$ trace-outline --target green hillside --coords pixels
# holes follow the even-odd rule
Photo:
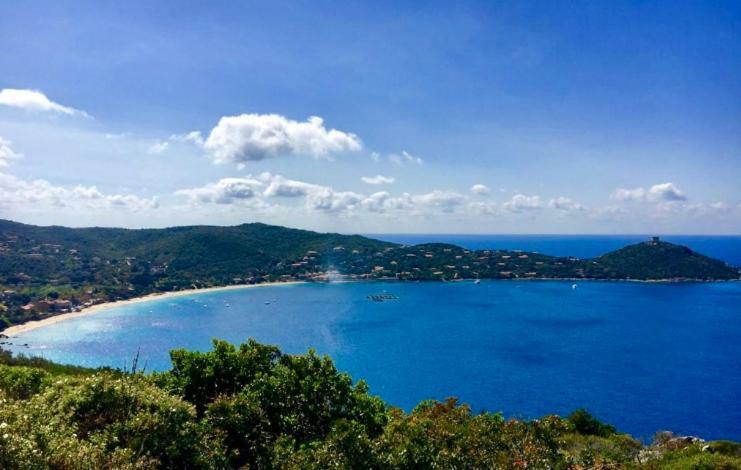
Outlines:
[[[382,279],[450,281],[468,279],[541,279],[726,280],[739,278],[739,270],[680,246],[652,241],[633,245],[592,260],[585,260],[508,250],[470,250],[449,244],[435,243],[406,246],[374,240],[367,237],[314,232],[255,223],[229,227],[191,226],[160,229],[142,229],[41,227],[0,220],[0,327],[80,309],[94,304],[153,293],[212,286],[283,281],[319,281],[338,274],[353,279]]]
[[[595,259],[596,264],[606,273],[613,277],[628,279],[666,279],[679,278],[713,280],[738,278],[738,269],[733,268],[722,262],[697,253],[686,247],[661,241],[647,241],[647,242],[631,245],[604,255]]]

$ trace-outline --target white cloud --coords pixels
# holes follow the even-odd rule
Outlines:
[[[668,182],[666,183],[656,184],[652,186],[647,190],[641,187],[628,189],[622,188],[618,188],[612,193],[611,198],[618,201],[656,202],[661,202],[684,201],[687,199],[683,192],[672,183]]]
[[[330,212],[342,212],[354,209],[363,201],[364,196],[354,192],[337,192],[330,188],[325,187],[320,190],[310,192],[307,196],[306,204],[308,208],[321,211]]]
[[[551,208],[564,211],[584,211],[586,207],[566,197],[560,196],[549,201],[548,206]]]
[[[421,157],[415,156],[404,150],[399,154],[392,153],[387,156],[388,160],[392,163],[398,166],[402,166],[406,164],[412,164],[423,165],[423,160]]]
[[[262,181],[270,181],[263,194],[266,197],[286,197],[290,198],[301,197],[306,197],[306,207],[310,209],[328,212],[340,212],[353,209],[360,204],[364,197],[363,195],[352,192],[339,192],[329,187],[285,178],[280,175],[272,175],[268,173],[264,173],[259,176]]]
[[[618,188],[611,194],[611,198],[618,201],[639,201],[644,199],[646,192],[644,188],[637,187],[639,188],[625,189],[627,188]]]
[[[171,135],[169,139],[170,141],[192,143],[200,146],[204,146],[204,140],[200,132],[201,131],[193,131],[183,134],[175,134]]]
[[[285,178],[280,175],[273,175],[269,173],[264,173],[255,178],[251,176],[244,178],[226,178],[210,184],[200,187],[176,191],[176,195],[188,197],[192,202],[203,203],[230,204],[241,203],[247,200],[269,198],[305,198],[305,205],[307,209],[326,212],[341,212],[353,209],[361,203],[365,196],[352,192],[338,192],[329,187]]]
[[[147,153],[155,155],[163,153],[167,148],[168,148],[169,144],[166,140],[161,142],[157,142],[152,145],[148,148]]]
[[[0,173],[0,204],[5,207],[13,207],[19,209],[67,208],[86,209],[114,209],[118,208],[133,211],[138,211],[159,207],[156,198],[146,199],[134,195],[122,194],[106,195],[93,186],[85,186],[79,185],[70,189],[65,187],[54,185],[43,179],[25,180],[12,175]]]
[[[685,201],[687,198],[672,182],[653,185],[649,190],[647,194],[648,199],[652,201]]]
[[[8,166],[11,160],[22,158],[22,154],[20,154],[14,151],[11,146],[12,142],[0,136],[0,167]]]
[[[62,113],[68,115],[77,115],[85,117],[90,117],[86,112],[54,102],[47,98],[45,94],[40,91],[25,89],[4,89],[0,91],[0,105],[4,105],[34,111],[46,111]]]
[[[507,202],[503,204],[503,208],[508,211],[517,213],[529,210],[537,210],[542,208],[542,204],[539,196],[527,196],[523,194],[516,194]]]
[[[208,184],[204,186],[176,191],[176,195],[188,197],[191,201],[205,203],[230,204],[242,200],[254,198],[264,185],[264,183],[248,176],[247,178],[224,178],[215,183]]]
[[[375,177],[371,177],[365,176],[361,177],[361,180],[367,184],[376,185],[390,184],[395,182],[395,177],[388,177],[381,175],[376,175]]]
[[[466,201],[466,197],[454,191],[448,191],[434,190],[434,191],[424,194],[412,196],[412,200],[416,205],[425,207],[426,208],[433,208],[441,210],[443,212],[451,212],[455,209],[460,206]]]
[[[414,208],[415,204],[411,195],[407,193],[395,197],[387,192],[383,191],[374,193],[364,199],[361,204],[364,208],[370,212],[380,213],[384,213],[405,210],[410,210]]]
[[[321,191],[327,187],[285,178],[280,175],[272,175],[266,172],[260,175],[261,180],[269,183],[263,194],[267,197],[299,197],[306,196],[311,193]]]
[[[480,196],[489,195],[490,193],[490,189],[486,185],[480,184],[474,184],[470,189],[471,192],[477,195],[482,195]]]
[[[492,215],[499,215],[498,207],[496,203],[489,200],[483,201],[478,201],[470,202],[469,207],[470,212],[474,214],[491,216]]]
[[[496,203],[490,198],[481,198],[470,192],[464,193],[448,190],[435,190],[425,193],[409,193],[393,194],[387,191],[378,191],[369,195],[352,191],[340,191],[329,186],[291,179],[278,175],[265,172],[256,176],[249,175],[245,178],[226,178],[201,187],[177,191],[178,195],[187,197],[193,202],[199,204],[229,204],[244,208],[270,207],[270,217],[284,217],[280,220],[299,220],[303,217],[311,217],[312,212],[351,215],[361,214],[392,217],[410,217],[428,219],[439,217],[448,220],[453,213],[457,220],[481,221],[481,217],[506,217],[527,212],[535,213],[546,208],[565,213],[582,213],[592,219],[615,217],[621,215],[630,215],[624,209],[617,207],[588,209],[580,203],[563,196],[544,201],[537,195],[516,194],[503,203]],[[726,206],[718,204],[695,207],[695,212],[721,211]],[[661,210],[683,211],[682,207],[667,203],[673,207]],[[660,209],[661,204],[648,206]],[[548,213],[543,213],[543,217],[549,217]]]
[[[264,200],[272,198],[303,199],[304,207],[309,210],[330,213],[341,213],[362,210],[375,213],[388,213],[402,210],[410,215],[430,215],[438,213],[450,213],[465,207],[469,197],[453,191],[434,190],[428,193],[414,195],[406,193],[396,197],[387,192],[376,192],[369,196],[352,191],[339,191],[327,186],[289,179],[279,175],[274,175],[266,172],[255,177],[239,178],[228,178],[200,187],[176,191],[177,195],[188,197],[192,202],[205,203],[236,204],[248,199],[257,199]],[[284,209],[295,208],[295,204],[285,201]]]
[[[362,141],[354,134],[325,128],[322,117],[313,116],[302,122],[291,120],[276,114],[244,114],[236,116],[223,116],[204,141],[197,130],[179,138],[202,145],[216,163],[241,163],[291,155],[305,155],[319,158],[345,151],[359,151],[362,147]]]

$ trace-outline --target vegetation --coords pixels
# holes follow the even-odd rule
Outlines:
[[[320,281],[336,275],[362,279],[434,280],[490,279],[697,279],[708,280],[739,279],[738,269],[673,244],[657,241],[636,244],[592,260],[546,256],[541,254],[499,250],[469,250],[453,245],[436,243],[406,246],[355,236],[319,233],[260,224],[247,224],[231,227],[198,226],[135,230],[104,228],[39,227],[0,220],[0,328],[57,313],[72,311],[97,303],[161,292],[192,288],[273,281],[309,280]]]
[[[178,350],[171,353],[173,367],[169,372],[145,375],[134,368],[128,372],[60,366],[44,361],[0,355],[0,469],[139,468],[353,468],[364,469],[471,468],[534,468],[538,469],[597,468],[741,468],[741,444],[728,441],[708,442],[661,433],[648,447],[579,409],[566,419],[554,415],[531,421],[506,419],[499,414],[473,414],[469,407],[453,400],[423,402],[408,414],[370,395],[364,382],[354,383],[348,375],[337,371],[331,360],[311,352],[305,355],[285,355],[276,348],[251,341],[238,347],[216,340],[212,351],[203,353]]]
[[[666,279],[677,277],[677,273],[692,273],[692,277],[700,279],[715,278],[723,278],[725,272],[729,275],[728,268],[719,265],[718,261],[694,252],[686,247],[660,241],[631,245],[599,257],[595,261],[604,272],[627,278],[638,279]]]

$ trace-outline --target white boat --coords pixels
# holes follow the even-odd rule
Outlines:
[[[480,282],[480,279],[476,279],[474,282],[474,284],[480,284],[481,280]]]
[[[576,290],[578,286],[577,284],[572,284],[572,290]]]

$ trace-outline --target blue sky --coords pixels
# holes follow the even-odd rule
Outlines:
[[[346,232],[549,233],[741,233],[741,5],[736,2],[284,2],[9,2],[0,11],[0,216],[35,224],[161,226],[199,223],[232,224],[254,221]]]

